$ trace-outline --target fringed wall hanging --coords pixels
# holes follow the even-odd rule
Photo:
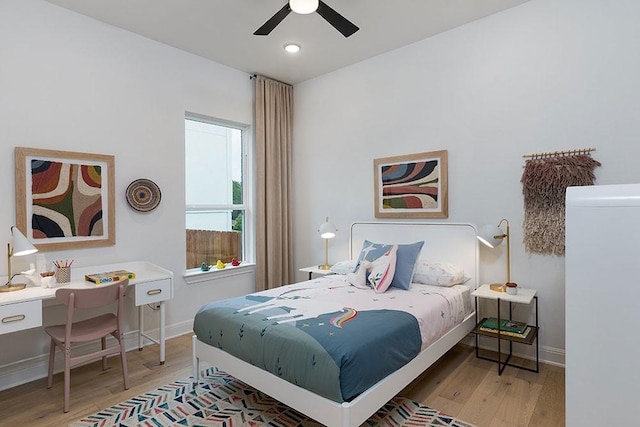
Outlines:
[[[565,255],[565,193],[567,187],[593,185],[595,181],[594,169],[602,164],[591,157],[590,152],[595,151],[595,147],[584,149],[565,151],[558,151],[524,155],[527,159],[521,181],[523,187],[524,205],[524,222],[523,227],[525,248],[527,252],[542,254]]]

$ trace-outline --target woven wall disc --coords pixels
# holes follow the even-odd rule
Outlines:
[[[159,205],[161,198],[161,192],[158,186],[153,181],[146,179],[137,179],[128,185],[126,192],[126,199],[130,206],[134,209],[141,212],[148,212],[154,210]]]

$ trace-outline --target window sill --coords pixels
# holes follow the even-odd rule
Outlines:
[[[239,275],[254,273],[256,266],[254,263],[244,262],[238,266],[228,266],[223,269],[217,269],[216,267],[212,267],[210,271],[203,271],[199,269],[191,269],[186,271],[183,275],[185,282],[189,285],[216,280],[223,279]]]

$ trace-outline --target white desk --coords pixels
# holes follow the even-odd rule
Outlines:
[[[85,274],[99,273],[123,269],[136,273],[136,278],[130,281],[134,295],[134,301],[138,309],[138,347],[142,350],[144,337],[160,346],[160,363],[165,364],[165,302],[173,297],[173,272],[148,262],[137,261],[88,267],[72,268],[71,282],[57,285],[53,288],[41,288],[30,283],[25,289],[17,291],[0,293],[0,334],[4,334],[42,326],[42,309],[55,301],[55,291],[61,287],[70,288],[86,288],[100,286],[84,280]],[[143,322],[143,305],[158,303],[160,312],[159,339],[157,340],[145,334]]]

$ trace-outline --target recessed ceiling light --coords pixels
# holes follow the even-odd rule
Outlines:
[[[284,49],[289,53],[296,53],[300,51],[301,47],[300,45],[293,43],[288,43],[284,45]]]

